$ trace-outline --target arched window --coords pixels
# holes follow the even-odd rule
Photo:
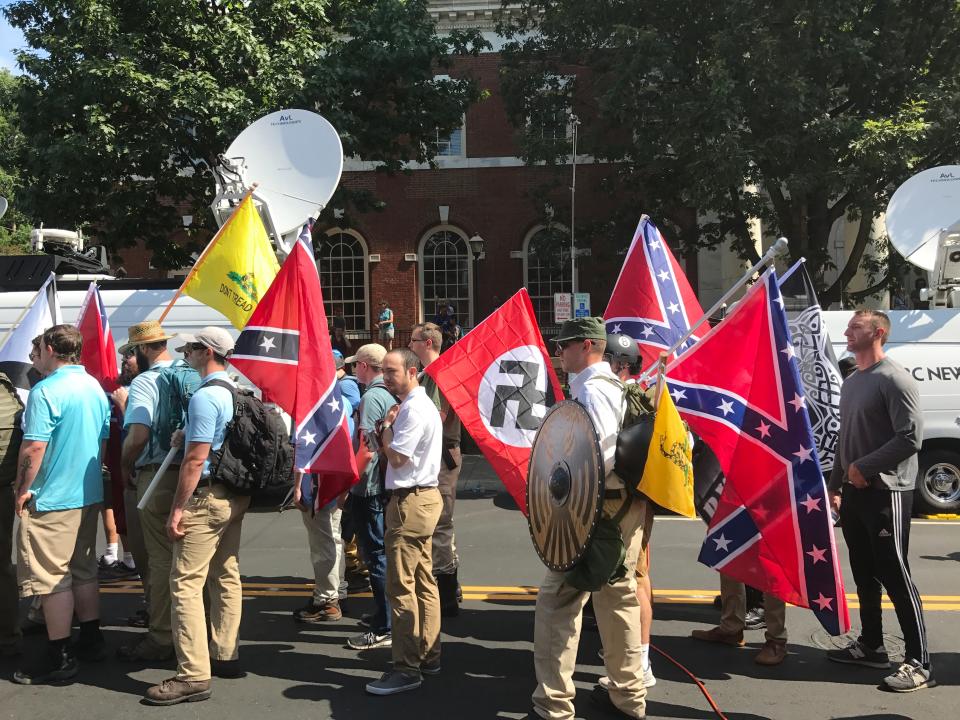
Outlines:
[[[554,293],[572,293],[569,231],[561,225],[555,223],[548,227],[542,226],[533,229],[527,236],[524,243],[524,271],[525,283],[534,308],[538,323],[542,326],[554,325]]]
[[[367,257],[367,247],[362,237],[354,231],[336,228],[329,231],[315,249],[324,301],[324,308],[331,326],[333,317],[343,317],[347,331],[364,331],[369,329]]]
[[[419,254],[421,259],[422,317],[427,321],[432,321],[441,302],[448,301],[453,307],[459,323],[468,326],[473,326],[472,287],[472,255],[465,234],[457,228],[450,226],[443,226],[432,230],[422,239]]]

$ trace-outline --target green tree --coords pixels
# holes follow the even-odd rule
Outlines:
[[[471,81],[434,81],[455,53],[477,52],[482,42],[475,33],[437,37],[423,0],[18,0],[4,11],[12,24],[22,30],[30,47],[17,57],[25,73],[20,100],[29,171],[35,179],[25,196],[33,220],[68,227],[89,225],[99,241],[115,250],[144,240],[158,267],[182,266],[191,251],[208,238],[214,222],[208,207],[214,192],[212,168],[238,132],[259,116],[284,107],[308,107],[326,116],[340,132],[346,154],[378,162],[381,171],[396,172],[406,160],[429,160],[429,137],[460,125],[464,109],[480,95]],[[171,242],[187,214],[194,216],[187,245]]]
[[[849,260],[823,296],[825,302],[837,300],[859,266],[871,238],[871,224],[897,185],[918,170],[960,159],[960,6],[953,0],[721,0],[717,2],[640,0],[525,0],[502,29],[509,37],[504,85],[508,108],[521,132],[529,160],[557,161],[570,151],[566,143],[543,143],[527,121],[556,107],[558,89],[553,78],[576,74],[576,80],[562,85],[581,121],[580,136],[584,150],[603,160],[618,162],[618,192],[627,192],[634,217],[638,207],[669,222],[688,248],[714,246],[728,239],[743,258],[757,259],[747,228],[751,219],[762,218],[771,232],[788,236],[792,258],[806,256],[812,274],[819,279],[832,264],[828,240],[833,222],[845,216],[861,222]],[[690,221],[690,206],[711,221]]]
[[[9,204],[7,212],[0,220],[0,254],[18,254],[28,251],[30,227],[26,218],[18,207],[18,196],[23,181],[20,155],[22,151],[23,139],[19,129],[19,122],[16,102],[19,83],[18,78],[4,68],[0,68],[0,197],[5,197]]]

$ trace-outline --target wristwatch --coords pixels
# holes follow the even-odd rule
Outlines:
[[[392,423],[388,422],[383,422],[381,425],[381,430],[385,430],[391,428],[392,428]]]

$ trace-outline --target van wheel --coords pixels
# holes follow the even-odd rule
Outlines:
[[[949,450],[938,449],[920,453],[919,468],[914,503],[916,512],[927,514],[960,513],[960,454]]]

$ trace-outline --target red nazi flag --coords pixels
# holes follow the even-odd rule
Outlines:
[[[426,369],[498,475],[522,512],[526,515],[526,477],[531,447],[536,433],[549,407],[563,399],[562,391],[537,324],[527,289],[522,289],[479,324]]]

